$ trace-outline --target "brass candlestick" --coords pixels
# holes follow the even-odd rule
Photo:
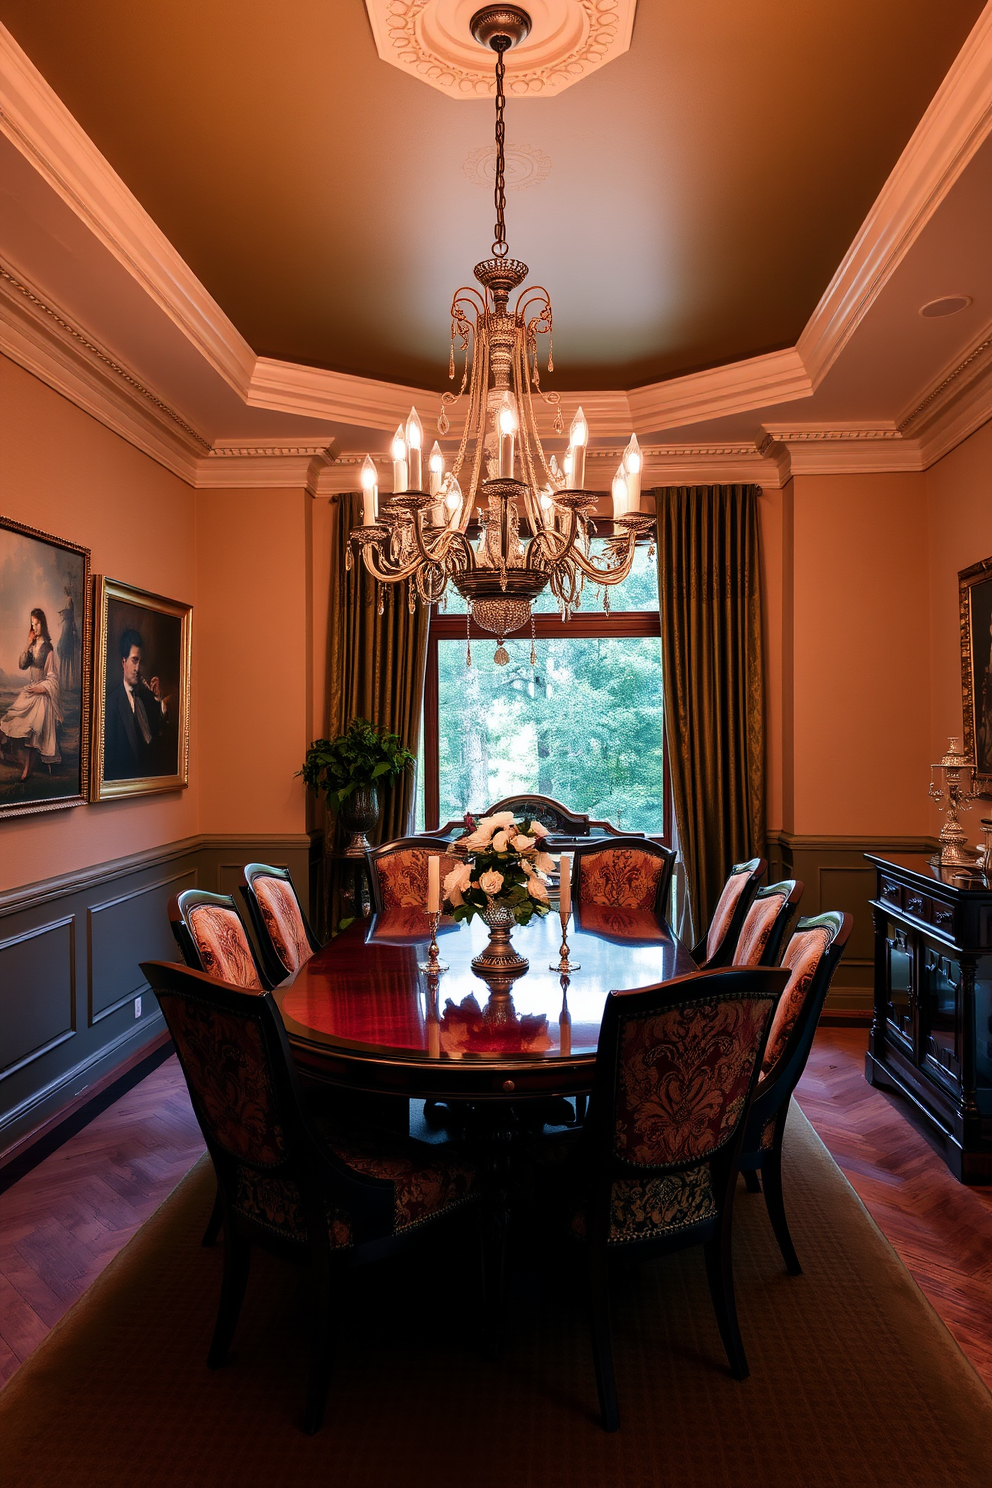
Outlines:
[[[428,912],[428,918],[431,928],[431,937],[428,949],[428,955],[426,960],[418,961],[418,968],[433,977],[449,969],[447,964],[440,961],[436,935],[441,916],[439,912]]]
[[[569,961],[569,947],[567,941],[567,915],[562,915],[561,920],[562,938],[558,963],[549,963],[549,969],[558,972],[562,977],[581,969],[580,964]]]
[[[977,794],[973,787],[975,767],[962,751],[960,737],[949,737],[947,751],[940,761],[931,767],[931,782],[929,793],[946,819],[940,833],[940,864],[945,865],[973,864],[975,858],[967,845],[966,834],[958,818],[958,811],[969,809]],[[942,773],[942,780],[936,778],[938,772]]]

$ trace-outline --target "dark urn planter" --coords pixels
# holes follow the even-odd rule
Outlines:
[[[341,805],[338,814],[338,819],[345,832],[350,833],[350,839],[344,849],[345,856],[362,858],[370,846],[366,834],[375,827],[379,817],[379,804],[378,791],[374,785],[357,786]]]

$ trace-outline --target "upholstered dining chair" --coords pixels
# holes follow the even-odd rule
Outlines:
[[[329,1383],[331,1333],[336,1282],[347,1268],[388,1255],[413,1239],[424,1228],[477,1201],[480,1192],[472,1163],[440,1147],[368,1128],[334,1128],[333,1119],[307,1112],[280,1013],[270,992],[250,994],[178,965],[150,961],[141,966],[161,1006],[217,1176],[224,1217],[225,1261],[219,1308],[207,1362],[211,1369],[225,1364],[244,1297],[253,1245],[309,1267],[312,1290],[312,1335],[304,1430],[313,1434],[322,1422]]]
[[[433,855],[442,855],[441,876],[442,885],[446,875],[463,861],[451,855],[449,842],[443,839],[413,836],[398,839],[368,850],[367,860],[374,912],[379,915],[395,910],[426,906],[428,883],[427,859]]]
[[[788,1227],[784,1203],[781,1168],[782,1146],[791,1097],[808,1059],[819,1016],[835,970],[854,925],[851,914],[830,911],[817,916],[800,919],[780,963],[790,975],[777,1008],[763,1057],[762,1069],[745,1130],[740,1164],[749,1192],[763,1188],[768,1215],[789,1274],[800,1275],[802,1270]]]
[[[573,855],[573,899],[579,918],[590,928],[596,928],[599,919],[613,910],[646,910],[669,919],[671,884],[676,857],[674,850],[642,837],[619,836],[576,846]]]
[[[243,881],[239,889],[253,927],[267,976],[274,985],[296,972],[321,946],[311,929],[303,910],[288,870],[257,863],[248,863],[243,870]]]
[[[757,891],[744,917],[731,964],[737,966],[778,965],[785,934],[804,892],[804,883],[796,880],[785,880]]]
[[[693,958],[701,969],[713,969],[730,964],[745,915],[757,890],[767,865],[764,859],[756,857],[748,861],[733,865],[714,911],[706,934],[692,950]]]
[[[183,891],[171,898],[168,907],[169,920],[185,965],[248,991],[268,990],[273,983],[257,960],[244,924],[232,897],[194,888]]]
[[[608,1265],[613,1254],[640,1258],[702,1244],[715,1316],[734,1378],[744,1378],[749,1371],[736,1314],[731,1253],[731,1222],[741,1140],[778,998],[790,975],[781,968],[728,968],[688,975],[645,989],[608,994],[599,1041],[590,1110],[573,1159],[578,1194],[570,1226],[587,1247],[594,1360],[604,1429],[619,1428],[609,1312]]]

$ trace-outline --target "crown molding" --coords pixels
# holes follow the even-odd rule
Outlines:
[[[25,275],[0,261],[0,351],[117,434],[191,485],[195,479],[196,460],[210,448],[209,441],[131,370],[40,295]]]
[[[800,337],[796,348],[815,388],[821,382],[880,293],[992,129],[992,0],[987,4],[900,157]]]
[[[627,399],[635,429],[646,434],[810,396],[814,388],[797,350],[789,348],[627,391]]]
[[[254,352],[163,233],[105,159],[6,28],[0,25],[0,129],[53,189],[136,280],[228,384],[244,397],[255,360]]]
[[[764,457],[779,459],[784,480],[796,475],[848,474],[920,471],[924,468],[919,440],[904,437],[896,425],[888,420],[872,423],[764,424],[765,437],[759,448]]]
[[[281,445],[246,442],[237,445],[219,444],[197,463],[194,486],[199,490],[224,489],[305,489],[312,495],[317,494],[322,474],[332,458],[331,451],[333,440],[320,443]]]

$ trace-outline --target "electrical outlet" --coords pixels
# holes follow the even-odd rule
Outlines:
[[[135,1019],[140,1019],[142,1015],[142,999],[140,995],[134,999],[134,1015]]]

